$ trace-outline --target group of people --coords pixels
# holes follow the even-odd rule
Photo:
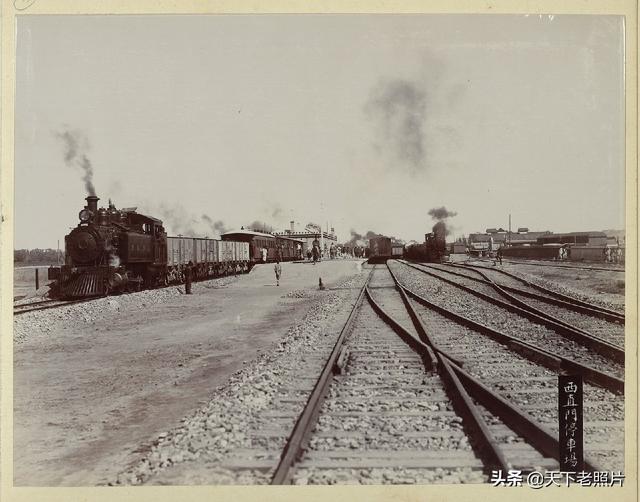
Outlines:
[[[622,263],[624,258],[623,253],[623,249],[619,247],[605,247],[603,251],[604,259],[605,263]]]
[[[328,256],[331,260],[346,257],[354,257],[359,258],[365,256],[365,248],[360,246],[355,246],[351,248],[347,246],[342,246],[332,243],[328,249],[322,250],[318,239],[316,238],[312,243],[312,244],[306,251],[306,256],[307,260],[315,262],[321,261],[322,257]]]

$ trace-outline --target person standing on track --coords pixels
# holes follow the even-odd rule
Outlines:
[[[276,278],[276,285],[279,286],[279,281],[282,273],[282,269],[279,259],[274,266],[274,270]]]

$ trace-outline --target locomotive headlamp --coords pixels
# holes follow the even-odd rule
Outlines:
[[[79,214],[79,218],[81,222],[87,222],[90,220],[91,216],[91,211],[87,209],[82,209]]]

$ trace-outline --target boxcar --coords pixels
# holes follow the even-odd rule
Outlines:
[[[503,248],[503,257],[509,257],[531,259],[556,259],[559,257],[560,249],[563,246],[559,244],[554,244],[550,245],[534,245],[516,246]]]
[[[391,250],[391,254],[393,258],[399,258],[403,257],[404,253],[404,247],[403,245],[393,244]]]
[[[248,270],[250,264],[248,259],[249,247],[247,243],[239,242],[235,243],[203,238],[181,237],[167,237],[167,282],[173,282],[182,280],[185,268],[190,261],[193,266],[194,278],[200,279],[233,273],[238,273]]]

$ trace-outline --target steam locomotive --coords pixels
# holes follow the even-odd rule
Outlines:
[[[425,234],[425,240],[424,244],[415,244],[408,246],[405,252],[405,258],[412,260],[433,263],[440,263],[446,259],[446,228],[443,224],[437,223],[433,228],[431,233]]]
[[[125,208],[118,210],[110,201],[107,208],[98,208],[99,197],[92,195],[86,197],[86,205],[79,213],[79,224],[65,238],[65,264],[60,267],[49,267],[48,278],[53,281],[49,296],[57,298],[81,298],[155,287],[183,281],[187,267],[191,267],[192,275],[195,280],[247,272],[258,262],[279,260],[286,261],[300,258],[302,243],[297,240],[249,231],[234,232],[223,235],[222,240],[179,236],[168,237],[161,220],[137,212],[135,208]]]

